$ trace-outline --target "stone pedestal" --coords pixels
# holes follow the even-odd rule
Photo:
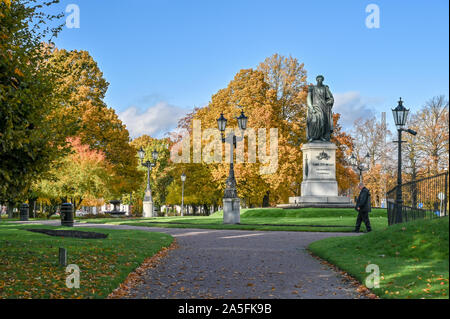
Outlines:
[[[147,189],[144,197],[143,206],[143,216],[144,218],[157,217],[154,211],[154,206],[151,194],[151,190]]]
[[[153,202],[151,201],[144,201],[143,204],[143,217],[146,218],[154,217],[153,214]]]
[[[333,143],[325,142],[315,142],[313,143],[306,144],[302,147],[303,155],[303,181],[301,185],[301,196],[338,196],[338,188],[336,178],[335,153],[337,148]]]
[[[223,198],[223,223],[226,224],[239,224],[240,222],[240,199],[238,198]]]
[[[303,145],[302,149],[303,153],[303,181],[301,185],[301,197],[289,197],[289,205],[279,205],[284,208],[303,207],[353,207],[353,205],[348,197],[338,196],[338,187],[336,179],[336,145],[330,142],[314,141],[314,142]]]

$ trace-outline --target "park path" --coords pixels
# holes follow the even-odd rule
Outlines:
[[[311,242],[329,237],[358,235],[349,233],[261,231],[222,230],[159,228],[119,225],[85,224],[76,223],[75,227],[88,227],[118,229],[133,229],[166,233],[176,238],[179,248],[170,251],[163,261],[153,268],[146,271],[142,283],[131,290],[129,298],[228,298],[281,298],[285,299],[298,298],[337,298],[344,299],[360,297],[349,281],[338,273],[311,256],[306,249]],[[49,224],[61,225],[59,222],[45,222]]]

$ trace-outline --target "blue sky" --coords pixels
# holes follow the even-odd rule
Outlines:
[[[388,111],[387,118],[391,120],[390,108],[395,106],[400,95],[411,110],[417,109],[433,96],[443,94],[448,97],[449,75],[448,0],[421,0],[359,1],[353,0],[291,1],[235,0],[217,1],[89,0],[62,0],[58,8],[63,9],[69,4],[77,4],[80,9],[80,29],[65,28],[55,41],[59,48],[88,50],[98,63],[110,85],[105,102],[118,112],[134,136],[146,133],[159,136],[174,127],[178,118],[195,106],[205,106],[215,92],[226,86],[240,69],[255,67],[267,57],[275,53],[295,57],[305,64],[311,82],[317,74],[322,74],[336,97],[335,109],[343,114],[344,123],[348,128],[356,118]],[[376,3],[380,10],[380,28],[372,29],[366,28],[366,5]]]

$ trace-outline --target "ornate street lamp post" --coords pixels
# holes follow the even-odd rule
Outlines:
[[[411,129],[404,129],[407,119],[409,111],[409,109],[407,109],[403,106],[403,102],[400,97],[400,99],[396,108],[392,110],[393,115],[395,123],[397,127],[398,133],[398,171],[397,182],[396,217],[394,223],[402,223],[402,206],[403,202],[402,197],[402,191],[401,187],[402,183],[402,175],[401,168],[402,164],[401,151],[401,146],[404,141],[402,141],[402,132],[404,131],[410,134],[415,135],[418,133]]]
[[[363,182],[363,171],[365,171],[369,170],[369,166],[364,163],[370,158],[370,154],[368,153],[366,154],[362,160],[358,157],[357,158],[353,152],[350,158],[350,163],[354,169],[355,170],[359,172],[360,182],[360,183]]]
[[[184,172],[181,174],[182,188],[182,199],[181,212],[181,216],[184,216],[184,183],[186,180],[186,176]]]
[[[247,127],[248,117],[245,116],[244,111],[241,111],[240,116],[236,118],[238,122],[238,126],[241,131],[241,136],[237,137],[232,130],[226,139],[225,136],[225,132],[227,121],[222,112],[217,120],[218,128],[221,133],[222,141],[224,144],[227,140],[230,145],[230,162],[229,175],[226,181],[226,185],[223,200],[223,224],[240,224],[240,200],[237,196],[236,183],[234,172],[234,150],[238,141],[242,141],[244,137],[243,133]]]
[[[143,204],[143,217],[157,217],[154,213],[153,203],[151,190],[150,185],[150,172],[152,168],[152,167],[156,166],[156,161],[158,158],[158,152],[154,149],[151,154],[154,161],[155,162],[151,162],[148,160],[144,162],[145,152],[142,147],[141,147],[139,151],[138,152],[141,163],[142,166],[147,167],[147,187],[145,193]]]

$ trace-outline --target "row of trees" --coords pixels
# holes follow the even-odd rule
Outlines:
[[[140,187],[143,177],[137,166],[136,150],[130,143],[129,133],[114,111],[105,104],[104,98],[109,85],[93,58],[85,51],[69,51],[56,49],[51,41],[62,27],[50,28],[49,24],[56,24],[63,15],[48,16],[41,11],[43,7],[50,6],[59,1],[38,2],[34,0],[19,0],[10,2],[0,2],[0,119],[0,202],[8,204],[11,208],[18,203],[28,200],[32,206],[36,200],[44,201],[50,207],[48,214],[54,213],[57,205],[64,201],[70,201],[78,207],[83,202],[95,201],[100,198],[111,199],[136,190]]]
[[[255,129],[262,128],[273,128],[278,128],[278,167],[275,173],[260,174],[261,167],[267,165],[258,161],[254,163],[236,163],[234,167],[237,183],[238,195],[245,206],[269,206],[288,201],[289,196],[300,195],[300,187],[302,180],[302,163],[301,145],[306,142],[305,132],[306,124],[306,115],[307,75],[303,64],[293,57],[285,57],[275,54],[259,64],[257,68],[241,70],[227,86],[213,95],[209,104],[201,108],[197,108],[180,121],[176,131],[172,132],[169,147],[180,141],[186,132],[193,136],[193,122],[199,119],[203,130],[209,128],[217,129],[217,119],[222,112],[228,120],[228,127],[237,127],[236,117],[240,110],[239,105],[248,117],[248,126]],[[193,153],[188,163],[171,164],[151,176],[157,185],[167,186],[164,192],[165,201],[160,204],[180,204],[181,196],[181,186],[180,175],[184,172],[187,176],[185,187],[185,204],[204,207],[203,211],[211,211],[221,204],[224,188],[224,182],[228,175],[229,165],[224,161],[220,163],[195,163]],[[339,122],[340,114],[334,114],[335,133],[332,141],[339,146],[337,153],[337,175],[339,188],[342,191],[357,183],[357,175],[345,164],[349,151],[353,149],[353,139],[342,130]],[[248,153],[248,136],[245,136],[245,153]],[[202,150],[209,141],[208,138],[202,138]],[[192,150],[195,142],[191,138],[190,145]],[[225,151],[225,145],[220,145],[221,150]]]
[[[403,134],[402,157],[402,163],[403,181],[407,182],[434,175],[448,170],[449,156],[449,102],[444,95],[432,97],[420,108],[409,116],[407,127],[416,131],[418,135]],[[396,185],[397,171],[397,143],[393,142],[397,140],[397,132],[391,132],[383,122],[374,118],[360,119],[355,122],[354,129],[351,133],[354,144],[355,152],[362,158],[369,152],[368,167],[369,171],[364,173],[364,181],[372,191],[374,204],[378,206],[384,198],[384,194]]]
[[[99,206],[105,199],[122,198],[125,204],[140,204],[136,199],[142,199],[145,187],[145,168],[139,164],[136,154],[138,149],[143,147],[149,160],[153,149],[159,151],[159,159],[151,174],[153,197],[157,205],[180,204],[181,194],[180,174],[187,174],[185,204],[203,207],[203,211],[214,210],[221,202],[225,180],[229,169],[227,163],[194,163],[193,154],[189,163],[174,164],[170,160],[170,152],[186,132],[193,136],[194,121],[200,120],[203,128],[217,128],[216,120],[222,112],[228,120],[228,127],[237,127],[236,118],[240,105],[249,119],[248,126],[254,128],[278,128],[277,171],[269,174],[260,174],[264,163],[236,163],[235,170],[239,196],[245,206],[266,206],[287,202],[289,196],[299,196],[303,173],[301,147],[305,142],[306,116],[307,72],[297,58],[272,55],[253,69],[240,70],[228,85],[213,95],[208,105],[195,109],[179,122],[178,128],[166,138],[158,139],[144,135],[131,141],[128,131],[115,112],[105,104],[104,99],[109,85],[94,59],[85,51],[71,51],[55,48],[51,41],[61,28],[48,28],[47,23],[58,21],[62,15],[44,16],[35,0],[20,0],[11,2],[0,1],[0,131],[0,201],[10,206],[28,200],[32,207],[36,201],[46,204],[48,216],[53,214],[61,202],[70,201],[76,205]],[[382,122],[375,119],[357,120],[351,133],[344,132],[339,124],[340,114],[333,115],[335,129],[332,140],[338,147],[336,169],[339,190],[344,194],[357,187],[358,177],[347,162],[351,154],[370,155],[370,169],[363,178],[372,191],[375,205],[379,205],[387,189],[395,184],[395,144],[383,141],[392,139],[391,133]],[[405,136],[405,175],[412,180],[448,169],[448,101],[443,97],[435,97],[410,118],[409,126],[419,132],[417,136]],[[205,147],[209,139],[203,138],[201,148]],[[57,0],[43,3],[50,7]],[[195,143],[191,138],[190,147]]]
[[[234,164],[239,196],[247,206],[264,206],[287,202],[289,196],[299,196],[302,177],[302,156],[300,148],[305,141],[305,108],[306,72],[298,61],[291,57],[287,58],[275,54],[260,64],[256,70],[250,69],[240,71],[227,87],[218,91],[207,106],[196,109],[180,121],[177,132],[186,131],[193,136],[193,120],[201,120],[202,128],[216,128],[216,120],[222,112],[229,121],[229,126],[236,127],[237,104],[241,106],[249,118],[249,127],[277,127],[279,136],[278,157],[278,169],[275,174],[261,175],[259,170],[261,163]],[[351,132],[343,132],[339,122],[340,114],[333,114],[335,131],[331,140],[338,146],[337,153],[336,173],[340,192],[344,195],[357,195],[358,175],[351,166],[349,159],[353,153],[362,159],[369,153],[363,178],[366,185],[371,189],[373,206],[381,206],[386,192],[396,185],[397,159],[396,135],[389,130],[385,122],[376,118],[357,119]],[[436,174],[448,170],[449,138],[449,110],[448,100],[443,96],[437,96],[426,102],[424,106],[410,116],[407,126],[419,132],[416,136],[404,134],[403,155],[403,181],[409,181]],[[185,191],[185,203],[197,206],[201,205],[210,206],[220,205],[225,181],[228,174],[228,164],[184,163],[170,166],[152,178],[162,178],[169,187],[165,191],[165,204],[180,204],[181,194],[181,182],[179,177],[183,171],[188,175]],[[180,140],[183,135],[173,133],[172,144]],[[209,141],[202,139],[202,148]],[[193,147],[192,139],[189,147]]]

